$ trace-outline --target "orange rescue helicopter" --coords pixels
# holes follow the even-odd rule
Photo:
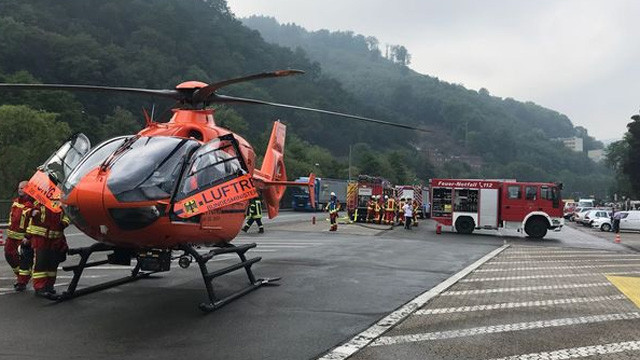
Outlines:
[[[163,123],[155,122],[145,111],[146,127],[136,134],[109,139],[92,148],[87,136],[76,133],[42,164],[25,189],[27,193],[53,211],[65,211],[77,228],[98,242],[89,247],[70,249],[68,254],[81,256],[78,265],[62,267],[66,271],[73,271],[74,275],[66,291],[52,299],[61,301],[137,280],[158,272],[169,271],[172,260],[178,259],[179,266],[186,269],[194,260],[199,264],[209,299],[199,305],[203,311],[212,311],[261,286],[271,284],[279,279],[256,279],[250,267],[262,258],[247,259],[245,254],[255,243],[238,246],[230,244],[241,229],[248,200],[257,196],[260,190],[270,219],[278,215],[280,202],[286,186],[314,186],[314,175],[310,174],[308,183],[287,182],[284,160],[286,126],[279,121],[274,122],[270,138],[261,167],[257,168],[255,151],[244,138],[216,124],[210,104],[223,103],[264,105],[316,112],[409,129],[427,131],[416,127],[348,114],[218,94],[218,90],[226,86],[246,81],[302,74],[301,70],[280,70],[226,80],[211,84],[194,81],[183,82],[171,90],[161,90],[85,85],[43,84],[0,84],[0,89],[96,91],[150,95],[176,99],[178,103],[169,122]],[[85,268],[106,264],[131,265],[131,259],[137,259],[130,276],[102,284],[76,289]],[[245,268],[250,283],[247,287],[223,298],[217,298],[211,281],[219,276]],[[233,252],[239,256],[240,262],[215,271],[208,271],[207,262],[217,255]],[[107,259],[89,262],[93,252],[108,252]],[[197,252],[196,245],[215,245],[206,253]]]

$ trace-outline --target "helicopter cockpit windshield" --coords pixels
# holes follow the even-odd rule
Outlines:
[[[107,182],[107,187],[120,202],[132,202],[165,199],[170,198],[183,166],[184,161],[192,150],[200,146],[198,140],[170,137],[139,137],[129,144],[127,149],[117,158],[113,160]]]

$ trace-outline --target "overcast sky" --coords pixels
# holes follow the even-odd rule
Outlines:
[[[363,35],[377,37],[381,43],[405,45],[412,56],[411,68],[421,73],[435,76],[445,81],[462,84],[471,89],[487,88],[492,95],[530,101],[566,114],[574,124],[586,127],[591,135],[599,139],[621,138],[631,115],[639,113],[640,103],[640,0],[540,0],[536,1],[500,0],[324,0],[228,0],[229,7],[239,17],[254,15],[272,16],[282,23],[295,23],[309,30],[350,30]]]

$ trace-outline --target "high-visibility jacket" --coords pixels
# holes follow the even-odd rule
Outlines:
[[[39,211],[39,214],[30,217],[28,227],[27,225],[26,234],[28,235],[41,237],[47,239],[60,239],[64,238],[64,230],[70,223],[69,218],[62,212],[56,213],[50,210],[41,204],[37,204],[34,209]]]
[[[328,210],[330,214],[337,214],[340,208],[338,201],[332,200],[327,204],[326,209],[327,210]]]
[[[248,209],[247,207],[246,215],[248,219],[261,219],[262,217],[262,207],[261,200],[256,198],[251,200],[250,199],[250,203]]]
[[[369,212],[373,212],[375,208],[375,204],[376,204],[374,200],[369,200],[367,204],[367,209]]]
[[[395,211],[395,199],[391,198],[388,198],[386,204],[386,211]]]
[[[24,239],[31,212],[34,206],[33,202],[26,196],[22,196],[14,199],[10,210],[9,219],[9,225],[7,231],[8,238],[16,240],[20,240]]]

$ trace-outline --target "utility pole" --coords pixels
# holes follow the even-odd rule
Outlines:
[[[352,146],[350,143],[349,147],[349,151],[348,172],[348,181],[351,182],[351,160],[352,150]]]

